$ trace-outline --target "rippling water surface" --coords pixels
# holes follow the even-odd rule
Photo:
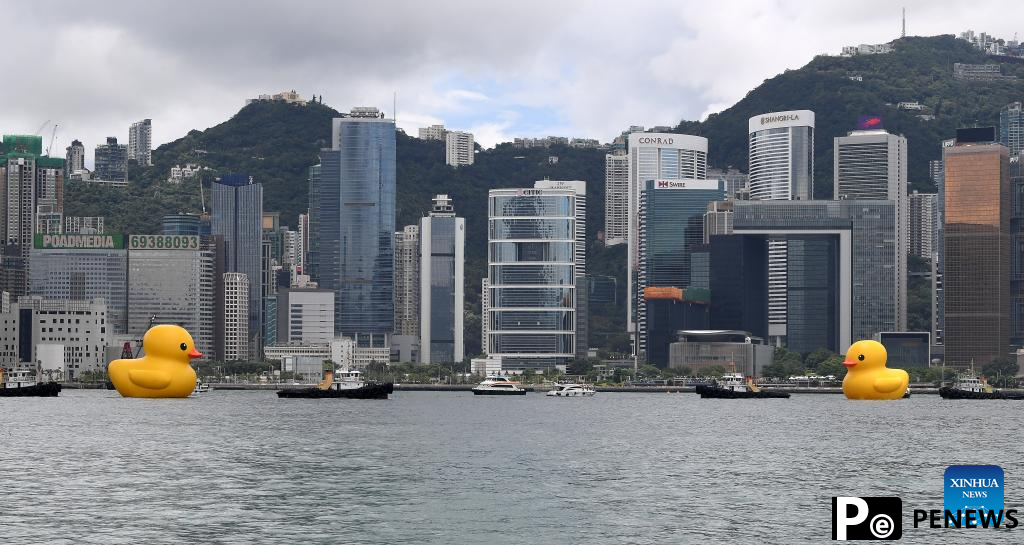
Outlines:
[[[953,402],[926,394],[895,402],[850,402],[837,395],[794,395],[790,400],[702,400],[694,394],[601,394],[589,399],[555,399],[532,393],[524,397],[475,397],[467,393],[398,392],[388,401],[326,400],[280,400],[271,392],[212,392],[196,400],[123,400],[113,391],[64,391],[58,399],[0,399],[0,541],[13,543],[294,542],[377,543],[821,543],[831,540],[831,495],[901,496],[904,503],[904,543],[1021,542],[1024,530],[913,530],[911,509],[942,509],[943,471],[950,464],[999,464],[1006,470],[1006,508],[1024,508],[1024,449],[1021,442],[1024,402]]]

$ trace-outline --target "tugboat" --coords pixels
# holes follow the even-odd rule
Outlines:
[[[940,396],[945,399],[1005,399],[1024,400],[1024,394],[1016,393],[1010,393],[994,390],[984,377],[979,377],[972,374],[960,374],[954,386],[950,387],[940,387],[939,392]]]
[[[756,398],[789,398],[791,394],[784,392],[763,391],[749,378],[745,378],[739,373],[724,374],[721,380],[710,384],[696,385],[696,392],[703,398],[737,399]]]
[[[592,385],[571,383],[565,384],[554,384],[553,388],[544,395],[554,397],[587,397],[595,395],[596,391]]]
[[[4,368],[0,368],[0,397],[57,397],[61,389],[60,384],[52,380],[48,382],[40,383],[35,379],[30,376],[30,372],[26,369],[16,371],[9,376],[5,378]]]
[[[393,393],[394,386],[392,382],[381,383],[363,381],[360,371],[340,371],[336,377],[334,371],[329,370],[325,372],[323,380],[316,386],[308,388],[296,388],[279,390],[277,394],[279,398],[311,398],[315,399],[326,398],[374,399],[388,399],[389,395]]]
[[[507,377],[499,375],[495,375],[487,378],[477,386],[472,389],[473,395],[525,395],[528,391],[521,387],[518,382],[512,381]]]

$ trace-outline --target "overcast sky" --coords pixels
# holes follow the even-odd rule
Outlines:
[[[74,137],[84,141],[90,165],[94,146],[110,135],[126,142],[130,122],[152,117],[155,146],[227,120],[252,96],[294,88],[306,98],[315,93],[340,112],[357,105],[373,105],[392,114],[392,93],[398,91],[398,124],[414,136],[418,127],[433,123],[471,131],[485,148],[517,136],[566,135],[609,140],[630,125],[672,125],[683,119],[700,119],[739,100],[754,86],[786,69],[800,67],[818,53],[837,54],[843,45],[886,42],[900,35],[900,11],[889,1],[830,2],[750,1],[458,1],[221,1],[217,0],[18,2],[18,23],[5,26],[6,70],[0,90],[0,132],[33,134],[43,123],[44,147],[48,145],[54,123],[59,123],[54,155],[60,155]],[[1009,39],[1024,29],[1018,2],[911,1],[907,3],[908,35],[956,34],[969,28]]]

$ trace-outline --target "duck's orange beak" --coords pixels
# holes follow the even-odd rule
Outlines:
[[[189,358],[192,359],[203,357],[202,353],[193,348],[188,354]]]
[[[855,366],[856,366],[858,362],[852,360],[846,359],[843,361],[843,365],[849,369],[851,369]]]

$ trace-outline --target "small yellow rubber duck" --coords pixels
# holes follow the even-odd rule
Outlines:
[[[885,348],[881,343],[871,340],[861,340],[854,343],[848,350],[843,364],[849,369],[843,383],[843,391],[848,399],[867,400],[886,400],[902,398],[907,391],[909,383],[909,375],[902,369],[886,369],[887,353]]]
[[[196,381],[196,373],[189,363],[191,359],[204,356],[195,347],[192,337],[184,328],[175,325],[164,324],[151,327],[144,336],[143,343],[145,354],[142,358],[113,360],[108,366],[108,376],[119,393],[124,397],[153,398],[184,398],[192,394]]]

